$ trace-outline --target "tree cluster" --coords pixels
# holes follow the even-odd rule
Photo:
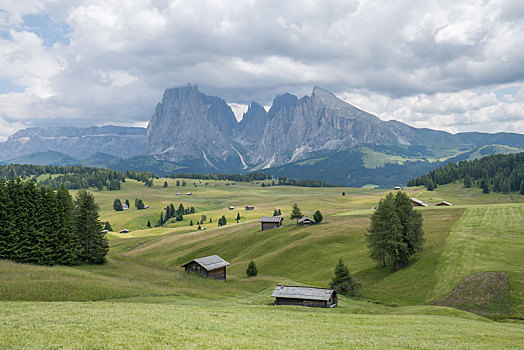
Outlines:
[[[219,227],[224,226],[227,224],[227,220],[225,216],[224,214],[220,219],[219,217],[218,224]]]
[[[483,158],[469,161],[462,161],[457,164],[451,163],[431,171],[427,174],[415,179],[408,181],[408,186],[418,186],[423,185],[429,187],[446,184],[458,181],[463,181],[465,187],[469,187],[476,186],[482,189],[484,193],[489,193],[490,191],[506,193],[520,191],[524,180],[524,153],[516,154],[500,154],[487,156]]]
[[[178,208],[175,208],[174,204],[172,203],[165,208],[165,216],[163,211],[162,213],[161,211],[160,218],[155,226],[158,227],[162,226],[166,223],[173,218],[177,221],[183,221],[183,216],[190,214],[195,213],[195,208],[192,206],[185,209],[182,203],[179,204]]]
[[[94,200],[94,196],[85,190],[80,190],[73,201],[65,186],[61,185],[56,192],[51,188],[46,186],[37,187],[33,181],[24,182],[19,179],[7,181],[0,180],[0,259],[7,259],[22,263],[31,263],[45,265],[74,265],[83,263],[94,264],[104,263],[108,248],[108,242],[102,231],[103,225],[99,220],[98,207]]]
[[[401,191],[395,194],[389,193],[385,198],[381,199],[374,213],[372,214],[370,226],[366,235],[371,258],[382,263],[384,267],[390,265],[394,271],[401,269],[407,266],[410,259],[414,254],[422,249],[422,245],[424,241],[422,228],[423,220],[420,212],[414,210],[411,201],[405,193]]]
[[[271,175],[260,172],[253,172],[255,173],[239,174],[223,174],[215,173],[211,174],[189,173],[179,173],[175,175],[170,175],[171,178],[176,178],[197,179],[204,180],[227,181],[250,182],[255,181],[259,181],[268,179],[272,179]]]

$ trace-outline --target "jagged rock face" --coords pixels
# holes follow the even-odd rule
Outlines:
[[[98,153],[104,153],[124,158],[145,154],[147,147],[147,139],[146,130],[142,128],[111,126],[91,127],[86,128],[70,127],[30,128],[21,130],[10,136],[6,142],[0,143],[0,160],[7,160],[14,159],[20,156],[37,152],[55,151],[63,153],[73,157],[82,159]]]
[[[238,126],[237,122],[231,109],[224,100],[217,97],[208,96],[199,92],[196,86],[190,86],[166,90],[161,103],[157,105],[147,129],[149,141],[149,151],[162,159],[175,161],[194,158],[203,158],[212,163],[212,158],[226,159],[233,155],[234,151],[231,146],[231,137]]]
[[[262,138],[258,154],[250,157],[250,161],[264,168],[271,166],[281,165],[289,162],[307,158],[312,152],[325,151],[336,151],[343,148],[365,143],[382,144],[410,144],[412,128],[404,124],[392,127],[385,122],[370,114],[360,110],[338,98],[326,90],[315,87],[311,96],[298,99],[294,95],[286,94],[276,97],[268,114],[269,119]]]

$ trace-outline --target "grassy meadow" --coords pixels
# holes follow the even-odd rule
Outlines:
[[[429,193],[422,187],[406,189],[408,194],[431,204],[444,200],[453,203],[452,207],[420,207],[424,220],[425,246],[406,269],[394,273],[388,268],[382,268],[369,258],[364,236],[373,208],[388,191],[383,189],[272,187],[261,187],[261,183],[186,180],[187,186],[176,186],[175,179],[158,179],[151,188],[133,180],[126,180],[120,191],[93,191],[100,206],[100,220],[110,222],[115,232],[109,234],[111,248],[107,264],[101,266],[47,267],[0,261],[0,348],[40,348],[44,347],[89,348],[117,347],[162,348],[176,347],[271,348],[277,347],[430,348],[522,348],[524,343],[524,258],[524,196],[517,194],[482,194],[480,189],[466,189],[460,184],[444,185]],[[343,259],[363,287],[356,298],[341,297],[338,308],[328,310],[272,306],[271,292],[277,283],[328,287],[338,258]],[[461,283],[471,275],[485,272],[500,272],[509,275],[507,307],[494,313],[487,307],[483,316],[433,304],[450,293],[459,293]],[[185,274],[180,266],[191,259],[217,253],[231,264],[227,270],[228,281],[220,282]],[[301,227],[286,217],[282,228],[261,232],[258,220],[261,215],[272,215],[274,209],[281,209],[283,215],[290,215],[292,203],[297,203],[305,215],[311,216],[318,208],[325,218],[320,225]],[[195,207],[197,213],[185,216],[182,222],[171,221],[162,227],[147,229],[147,221],[156,224],[164,207],[170,204]],[[115,198],[132,202],[129,210],[115,212],[112,207]],[[249,279],[244,272],[250,260],[255,260],[260,274]],[[134,209],[134,198],[141,198],[150,209]],[[477,301],[470,294],[459,296],[466,301],[464,310]],[[198,230],[196,222],[206,215],[205,230]],[[217,228],[218,220],[224,214],[229,224]],[[255,211],[245,211],[245,205],[255,205]],[[124,228],[131,231],[126,234],[117,233]],[[238,212],[242,218],[238,224],[235,220]]]

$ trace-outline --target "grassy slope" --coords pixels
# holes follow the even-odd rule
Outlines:
[[[512,276],[512,292],[517,303],[522,304],[521,259],[522,229],[518,224],[522,217],[524,196],[494,194],[484,195],[477,189],[464,189],[459,185],[445,185],[430,193],[421,188],[409,189],[409,194],[431,203],[446,199],[456,206],[423,209],[427,242],[424,249],[407,269],[396,273],[378,266],[368,258],[363,235],[369,222],[370,209],[387,192],[382,190],[337,188],[313,189],[290,187],[263,188],[252,183],[226,187],[224,182],[176,188],[172,179],[168,188],[161,187],[163,179],[149,189],[134,181],[127,181],[120,192],[94,192],[101,207],[101,219],[110,221],[115,229],[131,228],[131,234],[112,234],[109,263],[103,266],[59,267],[41,267],[0,261],[0,300],[52,301],[117,299],[112,302],[84,303],[37,303],[3,302],[0,321],[9,342],[24,344],[26,329],[34,325],[38,330],[46,320],[54,321],[52,327],[28,338],[31,344],[50,344],[47,335],[54,330],[58,335],[57,344],[63,344],[72,330],[67,321],[69,314],[78,315],[78,327],[94,322],[101,325],[117,324],[107,344],[125,347],[127,343],[165,345],[197,343],[205,346],[207,340],[200,333],[211,337],[208,344],[241,347],[248,344],[294,346],[305,344],[326,344],[326,339],[332,339],[334,347],[351,341],[346,335],[354,329],[362,344],[395,347],[443,347],[447,344],[475,347],[511,347],[522,339],[522,326],[479,322],[476,316],[456,310],[432,306],[416,306],[434,301],[472,272],[487,270],[504,270]],[[334,266],[340,256],[363,285],[360,299],[341,299],[340,307],[329,311],[295,308],[267,308],[274,283],[301,283],[319,286],[327,286]],[[296,201],[307,215],[320,208],[324,214],[325,222],[315,227],[297,227],[287,219],[282,229],[260,232],[257,218],[279,208],[286,212]],[[204,232],[188,226],[189,219],[151,230],[141,230],[148,218],[156,222],[161,208],[172,201],[177,205],[180,201],[197,209],[194,219],[204,213],[215,220]],[[178,266],[190,259],[209,254],[219,254],[231,263],[226,284],[184,274]],[[117,197],[133,201],[137,196],[143,199],[152,209],[139,211],[133,209],[117,213],[112,210],[112,200]],[[298,317],[302,324],[292,330],[292,338],[284,336],[270,324],[283,325]],[[75,338],[78,343],[95,348],[100,340],[89,332]],[[256,260],[260,275],[251,279],[245,277],[245,269],[250,259]],[[197,328],[204,318],[223,314],[229,317],[217,317],[214,329]],[[35,314],[36,322],[22,321],[23,307]],[[255,204],[255,211],[227,210],[229,204],[241,208],[247,204]],[[403,337],[387,324],[400,324],[411,336]],[[231,224],[217,229],[215,222],[224,213]],[[236,337],[246,327],[264,336]],[[228,342],[223,342],[219,329],[225,329],[233,335]],[[471,254],[462,254],[460,249],[469,249],[471,241],[479,242]],[[237,212],[247,216],[238,225],[232,220]],[[449,343],[444,342],[438,327],[445,327]],[[134,296],[142,297],[125,304],[113,303]],[[50,308],[56,311],[58,319],[46,318]],[[157,302],[154,296],[163,296],[161,308],[152,305]],[[488,249],[494,241],[499,245],[491,254]],[[189,191],[195,194],[190,197],[174,195]],[[146,334],[162,334],[152,340],[147,340]],[[479,220],[483,223],[484,231],[474,227]],[[502,224],[511,223],[510,229],[501,230]],[[318,337],[317,343],[310,339],[311,333]],[[347,313],[363,313],[376,315],[351,315]],[[313,333],[314,321],[320,322]],[[413,306],[390,307],[389,304]],[[333,328],[346,330],[332,333]],[[507,260],[506,249],[512,251]]]
[[[446,349],[459,347],[472,349],[517,348],[522,347],[524,336],[520,325],[478,321],[470,319],[443,316],[423,315],[409,315],[409,310],[404,310],[407,315],[370,315],[352,314],[342,307],[332,310],[290,307],[240,306],[217,302],[201,302],[197,304],[183,300],[164,302],[149,299],[143,302],[136,300],[129,302],[65,303],[5,303],[0,318],[0,348],[35,348],[49,347],[88,348],[250,348],[325,348],[329,347],[348,348],[421,348]]]

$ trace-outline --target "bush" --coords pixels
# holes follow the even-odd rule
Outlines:
[[[252,277],[257,276],[258,272],[256,265],[253,260],[251,260],[246,270],[246,272],[247,276]]]
[[[322,222],[323,220],[323,216],[319,210],[318,210],[314,213],[313,218],[314,220],[317,224]]]

